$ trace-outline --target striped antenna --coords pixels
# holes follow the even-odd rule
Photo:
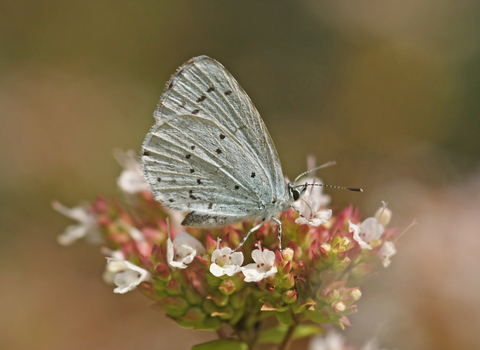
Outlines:
[[[335,159],[324,164],[314,168],[302,173],[298,176],[296,178],[293,183],[295,184],[297,180],[303,176],[319,169],[335,165],[336,163]]]
[[[363,189],[359,188],[346,187],[329,185],[321,184],[313,183],[315,184],[307,184],[298,186],[296,187],[305,186],[320,186],[330,188],[345,190],[359,192],[363,192]]]

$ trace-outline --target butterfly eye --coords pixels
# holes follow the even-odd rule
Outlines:
[[[291,188],[293,198],[296,202],[300,197],[300,192],[295,188]]]

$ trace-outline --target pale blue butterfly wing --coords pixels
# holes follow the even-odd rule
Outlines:
[[[261,117],[248,96],[233,77],[220,63],[206,56],[202,56],[191,59],[181,67],[168,83],[154,114],[156,122],[145,139],[142,152],[142,160],[145,174],[156,199],[171,209],[191,212],[182,224],[189,226],[210,226],[230,224],[250,217],[261,216],[277,199],[286,197],[285,186],[281,166],[275,147]]]

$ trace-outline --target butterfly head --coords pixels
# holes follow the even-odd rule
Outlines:
[[[295,185],[292,183],[288,183],[288,190],[291,201],[295,201],[299,200],[306,190],[308,185],[307,184],[301,185]]]

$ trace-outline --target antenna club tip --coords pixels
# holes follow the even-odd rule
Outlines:
[[[348,190],[353,191],[359,192],[363,192],[363,189],[359,188],[347,188]]]

